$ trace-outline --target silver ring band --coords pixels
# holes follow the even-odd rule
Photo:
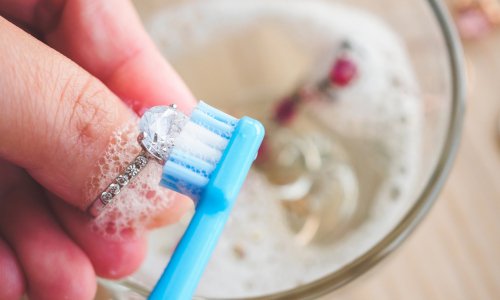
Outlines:
[[[88,213],[94,218],[98,216],[105,208],[108,205],[112,202],[116,195],[118,195],[129,183],[132,180],[142,171],[151,159],[145,151],[143,150],[126,167],[107,187],[91,204],[88,209]]]
[[[176,109],[176,104],[166,106],[159,106],[153,107],[146,111],[141,118],[139,125],[140,133],[137,140],[143,150],[126,167],[107,187],[93,202],[87,210],[90,215],[95,218],[106,208],[128,183],[136,177],[144,168],[151,159],[163,165],[168,158],[170,152],[174,146],[174,140],[180,133],[181,129],[187,121],[187,117]]]

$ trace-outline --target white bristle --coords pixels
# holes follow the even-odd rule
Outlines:
[[[204,143],[200,140],[196,139],[196,136],[192,136],[190,132],[186,132],[182,131],[175,141],[175,148],[180,150],[191,155],[199,158],[210,163],[215,163],[219,160],[222,153],[220,149],[216,149]],[[213,133],[208,131],[209,135],[214,138],[219,136]]]
[[[201,102],[192,113],[190,119],[184,126],[180,134],[175,140],[175,146],[169,158],[164,167],[161,184],[166,187],[191,197],[196,201],[205,186],[209,181],[211,173],[214,171],[226,148],[238,119],[236,119]]]
[[[192,122],[188,122],[183,129],[189,136],[214,148],[219,150],[223,150],[226,146],[228,141],[227,139],[223,138],[219,135],[215,134],[209,130],[199,125]]]

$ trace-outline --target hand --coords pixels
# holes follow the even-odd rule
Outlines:
[[[138,267],[145,253],[145,242],[143,238],[131,237],[118,241],[105,239],[86,225],[90,219],[82,212],[92,200],[82,194],[86,181],[107,147],[113,133],[134,117],[134,112],[154,105],[176,103],[183,109],[187,109],[194,104],[193,97],[176,74],[160,55],[144,31],[130,3],[122,0],[69,0],[54,1],[0,0],[0,34],[0,299],[16,299],[26,292],[31,299],[90,299],[94,297],[96,286],[96,276],[119,278],[129,274]],[[179,197],[162,217],[164,223],[174,222],[188,205]]]

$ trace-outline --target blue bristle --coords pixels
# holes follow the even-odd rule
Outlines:
[[[211,117],[211,115],[205,114],[202,110],[195,109],[191,115],[190,121],[195,123],[227,139],[229,139],[231,135],[232,129],[235,127],[230,125],[232,124],[225,123]]]
[[[204,187],[209,180],[211,174],[216,167],[217,161],[208,161],[204,159],[185,152],[190,150],[184,146],[184,151],[175,146],[164,166],[161,183],[163,186],[191,197],[196,201],[202,192]],[[189,121],[207,129],[211,132],[224,138],[229,140],[238,121],[239,120],[202,102],[201,101],[192,112]],[[209,145],[211,149],[214,149],[221,154],[226,149],[216,149]]]
[[[171,153],[168,161],[181,165],[183,165],[187,168],[193,170],[199,170],[200,175],[204,175],[206,178],[212,172],[214,168],[214,164],[209,163],[199,158],[183,152],[176,149],[174,149]]]
[[[196,110],[198,110],[202,111],[206,114],[212,118],[229,125],[234,128],[236,125],[238,121],[236,118],[227,114],[226,113],[214,108],[202,101],[200,101],[196,108]]]

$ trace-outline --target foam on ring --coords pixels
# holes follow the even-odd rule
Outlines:
[[[120,239],[126,236],[141,234],[150,224],[153,218],[170,207],[172,192],[159,186],[159,179],[161,178],[162,166],[151,160],[147,165],[114,199],[107,207],[92,223],[93,228],[102,235],[112,239]],[[90,193],[86,196],[93,200],[127,165],[142,150],[137,141],[138,132],[137,119],[133,119],[113,134],[105,153],[99,161],[93,176],[89,180],[87,189]]]

